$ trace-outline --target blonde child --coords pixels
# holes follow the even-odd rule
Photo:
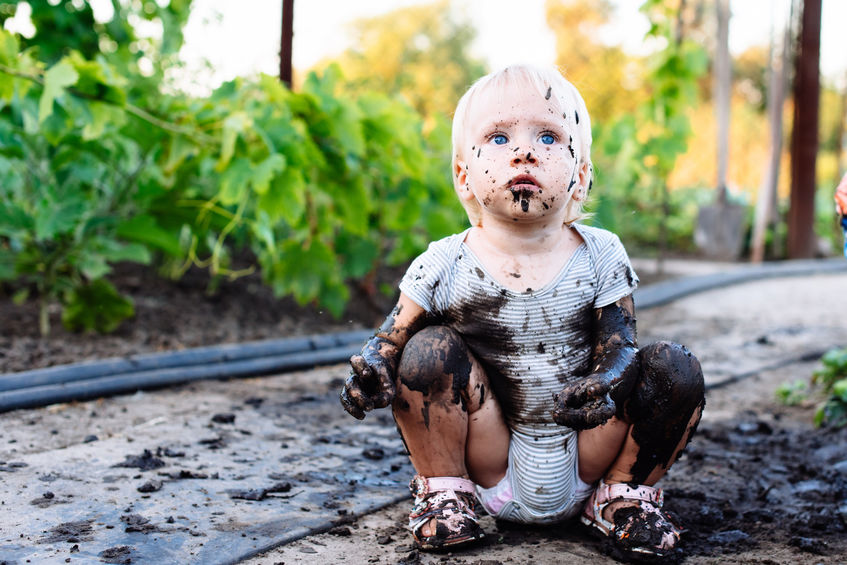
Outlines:
[[[431,244],[411,265],[400,284],[400,300],[376,334],[351,361],[353,371],[340,394],[343,407],[360,420],[371,409],[390,405],[417,474],[410,486],[415,497],[409,525],[418,547],[431,550],[471,542],[484,537],[474,512],[475,498],[495,518],[533,524],[561,522],[581,514],[581,521],[609,539],[613,550],[624,556],[665,556],[676,552],[681,527],[663,511],[661,490],[652,487],[669,469],[695,429],[705,402],[703,380],[698,361],[681,345],[664,342],[637,349],[632,293],[638,281],[619,238],[610,232],[580,224],[581,210],[592,184],[590,116],[578,91],[557,70],[515,65],[482,78],[460,99],[453,121],[453,172],[455,189],[472,222],[470,229]]]

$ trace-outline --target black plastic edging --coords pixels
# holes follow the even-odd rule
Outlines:
[[[0,393],[0,412],[23,408],[30,408],[54,403],[85,400],[116,394],[134,392],[141,389],[153,389],[205,379],[257,376],[335,363],[348,358],[361,350],[361,345],[357,344],[318,350],[296,352],[283,355],[239,360],[227,362],[135,372],[54,384],[35,386]]]
[[[145,354],[64,365],[15,373],[0,374],[0,392],[85,380],[130,373],[136,374],[175,368],[222,364],[243,360],[265,357],[276,357],[298,353],[313,352],[353,344],[362,344],[373,334],[373,330],[358,330],[331,334],[319,335],[202,347],[170,352]]]

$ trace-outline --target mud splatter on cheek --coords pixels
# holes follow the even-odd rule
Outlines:
[[[479,158],[481,154],[481,149],[480,147],[477,151],[477,158]]]
[[[545,95],[545,100],[549,100],[551,97],[552,93],[552,89],[553,88],[549,87],[548,88]]]

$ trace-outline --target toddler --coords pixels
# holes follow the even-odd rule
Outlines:
[[[699,363],[684,347],[666,341],[638,349],[632,293],[638,281],[619,238],[606,230],[579,224],[582,206],[592,185],[590,119],[581,95],[557,70],[515,65],[479,79],[460,100],[453,121],[453,176],[455,189],[473,227],[433,243],[413,262],[401,282],[399,302],[370,341],[351,360],[353,371],[340,394],[344,409],[361,420],[369,409],[390,406],[417,474],[410,484],[415,499],[408,526],[417,545],[427,550],[472,542],[484,537],[474,510],[476,500],[495,518],[527,524],[561,523],[575,516],[610,542],[614,551],[625,557],[662,557],[676,552],[681,528],[662,508],[662,491],[652,486],[665,474],[693,434],[704,406],[704,385]]]

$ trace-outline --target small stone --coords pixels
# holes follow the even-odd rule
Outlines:
[[[138,492],[146,493],[155,492],[162,488],[162,481],[156,480],[149,480],[137,488]]]
[[[379,448],[367,448],[362,453],[365,458],[373,460],[380,460],[385,457],[385,453],[383,449]]]
[[[236,418],[235,414],[229,413],[219,413],[221,414],[216,414],[212,416],[211,421],[217,423],[226,424],[230,424],[234,423]]]

